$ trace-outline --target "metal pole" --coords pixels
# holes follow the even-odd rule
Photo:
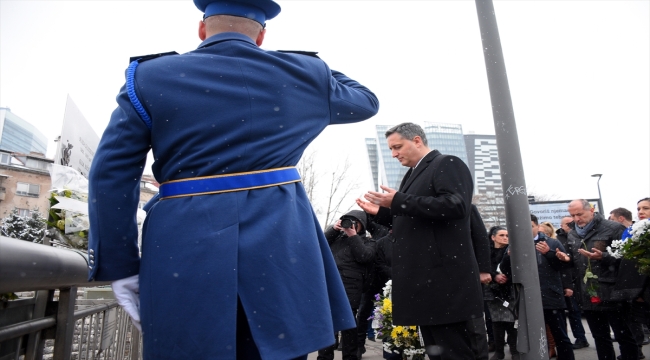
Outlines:
[[[599,212],[604,216],[607,218],[604,211],[603,206],[601,192],[599,184],[600,180],[601,180],[602,174],[595,174],[591,176],[594,177],[598,177],[597,184],[598,191],[599,197],[598,202],[599,208]]]
[[[478,16],[489,87],[491,99],[504,196],[507,226],[509,233],[513,280],[520,291],[517,350],[521,353],[520,359],[535,359],[548,358],[545,325],[543,316],[540,287],[533,239],[527,193],[516,126],[505,65],[493,4],[492,0],[475,0]]]
[[[74,286],[66,289],[60,289],[56,320],[56,330],[53,357],[54,360],[70,360],[73,342],[73,338],[75,325],[74,312],[75,301],[78,287]]]

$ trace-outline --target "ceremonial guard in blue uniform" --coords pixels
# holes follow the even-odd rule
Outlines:
[[[333,257],[294,167],[305,149],[327,125],[360,122],[378,113],[378,100],[370,90],[328,66],[314,54],[266,51],[259,48],[265,34],[264,23],[278,14],[281,8],[271,0],[193,0],[205,16],[198,31],[203,43],[195,50],[181,55],[143,57],[133,62],[127,71],[127,81],[117,97],[118,105],[102,137],[90,171],[90,280],[126,282],[133,285],[117,287],[134,295],[132,314],[135,320],[140,316],[146,359],[232,359],[239,358],[292,359],[333,344],[332,332],[356,326]],[[149,210],[143,227],[141,257],[137,243],[136,209],[138,205],[140,180],[149,150],[154,155],[153,174],[161,184],[160,199]],[[137,313],[138,279],[140,308]]]

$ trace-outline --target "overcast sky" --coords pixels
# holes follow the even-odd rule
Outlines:
[[[529,192],[565,199],[598,197],[597,180],[589,175],[603,173],[600,185],[606,212],[618,206],[633,210],[639,198],[650,196],[650,1],[496,1],[495,10],[500,32]],[[462,124],[465,133],[495,134],[475,5],[473,1],[341,1],[279,0],[283,13],[267,23],[267,34],[263,49],[314,50],[334,69],[339,70],[372,89],[382,104],[378,116],[359,124],[329,127],[312,145],[325,173],[347,156],[355,163],[355,173],[362,183],[359,195],[372,187],[363,139],[374,136],[374,125],[426,121]],[[187,52],[199,45],[197,30],[201,14],[190,1],[51,1],[0,0],[0,104],[43,131],[52,140],[59,135],[68,93],[100,136],[115,106],[115,97],[124,80],[124,73],[130,56],[170,51]],[[47,155],[54,156],[55,142],[50,142]]]

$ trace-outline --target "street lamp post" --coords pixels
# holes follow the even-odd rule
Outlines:
[[[592,174],[591,177],[598,177],[597,185],[598,189],[599,198],[598,200],[599,210],[602,215],[605,216],[604,210],[603,207],[601,192],[599,184],[602,174]]]

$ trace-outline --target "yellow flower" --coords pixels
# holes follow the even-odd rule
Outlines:
[[[392,303],[390,299],[386,298],[384,299],[383,300],[383,305],[381,311],[384,314],[390,313],[392,310]]]
[[[392,306],[392,303],[390,299],[388,298],[384,298],[383,301],[383,306],[389,308],[393,307]]]

